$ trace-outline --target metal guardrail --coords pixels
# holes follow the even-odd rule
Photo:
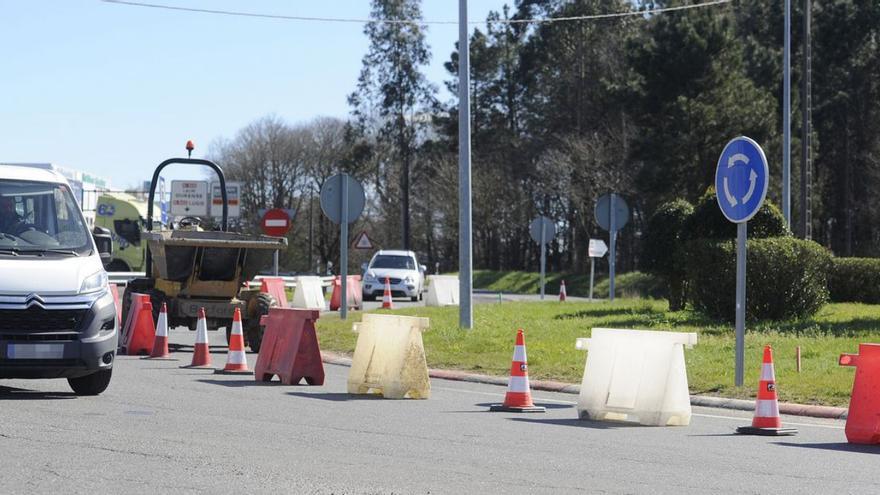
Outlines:
[[[146,276],[144,272],[108,272],[109,282],[121,286],[126,286],[130,280]],[[279,278],[284,279],[285,287],[294,289],[296,285],[295,281],[296,277],[292,276],[282,276],[276,277],[269,275],[256,275],[254,279],[248,282],[248,287],[260,286],[263,278]],[[322,287],[327,287],[331,286],[335,276],[320,277],[322,282]]]

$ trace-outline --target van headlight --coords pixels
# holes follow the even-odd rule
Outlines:
[[[106,271],[102,270],[91,275],[84,280],[79,291],[81,293],[89,293],[107,289],[109,285],[109,279]]]

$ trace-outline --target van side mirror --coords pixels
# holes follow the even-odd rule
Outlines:
[[[102,263],[105,267],[110,264],[112,256],[112,236],[109,229],[101,227],[95,227],[92,234]]]

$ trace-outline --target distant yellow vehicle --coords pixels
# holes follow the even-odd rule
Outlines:
[[[140,200],[131,194],[123,193],[105,193],[98,197],[95,219],[95,225],[109,229],[112,236],[113,246],[112,261],[107,267],[108,271],[137,272],[144,271],[146,243],[142,241],[141,234],[144,230],[144,224],[147,211],[147,202]],[[154,230],[161,229],[161,226],[154,226]]]

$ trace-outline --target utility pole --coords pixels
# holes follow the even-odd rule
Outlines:
[[[784,33],[783,89],[783,125],[784,129],[783,158],[783,213],[785,221],[787,227],[791,228],[791,195],[790,158],[791,145],[790,102],[790,92],[791,88],[790,77],[790,30],[791,0],[785,0]]]
[[[803,62],[802,85],[802,136],[801,140],[802,146],[801,161],[801,207],[802,211],[801,222],[801,232],[803,239],[812,240],[812,186],[811,127],[811,112],[812,100],[811,79],[812,75],[811,68],[811,0],[803,0]]]
[[[459,0],[459,165],[459,270],[460,292],[460,329],[473,329],[472,296],[472,229],[471,197],[470,110],[469,79],[469,47],[467,15],[467,0]]]

